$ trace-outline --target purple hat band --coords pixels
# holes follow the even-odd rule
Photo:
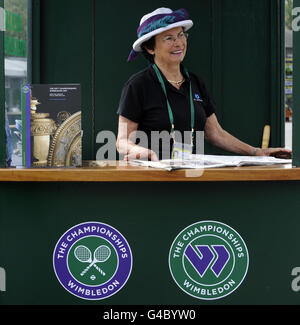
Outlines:
[[[187,11],[184,9],[180,9],[168,14],[160,14],[153,16],[149,18],[140,25],[137,31],[138,38],[159,28],[165,27],[171,24],[185,20],[189,20],[189,15]]]
[[[142,23],[139,27],[137,31],[137,33],[138,39],[145,35],[154,31],[160,28],[166,27],[172,24],[174,24],[178,22],[187,20],[189,19],[189,15],[187,11],[186,10],[182,8],[172,12],[173,13],[159,14],[155,15],[149,18]],[[139,53],[134,50],[132,50],[129,56],[127,61],[131,61],[137,58],[137,57]]]

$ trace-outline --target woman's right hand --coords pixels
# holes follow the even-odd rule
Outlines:
[[[287,159],[291,159],[292,157],[292,150],[284,148],[268,148],[264,149],[258,148],[257,147],[256,156],[272,156],[276,158]]]
[[[127,160],[140,159],[145,159],[153,161],[158,161],[158,158],[155,152],[135,144],[135,134],[138,128],[138,124],[120,115],[119,118],[119,127],[117,141],[116,145],[117,149],[120,154],[124,154],[124,160],[129,161]]]
[[[124,156],[124,160],[129,161],[127,160],[140,159],[147,159],[153,161],[158,161],[158,158],[155,152],[149,149],[144,148],[137,145],[131,147],[128,153]]]

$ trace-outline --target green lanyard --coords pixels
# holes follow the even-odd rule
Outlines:
[[[174,119],[171,107],[168,100],[167,93],[164,81],[158,68],[155,63],[152,66],[154,69],[158,78],[162,88],[166,97],[167,103],[168,112],[171,125],[171,132],[170,132],[174,142],[175,144],[174,127]],[[191,81],[189,82],[190,86],[190,100],[191,120],[191,144],[193,147],[194,131],[194,105],[192,96],[192,92]],[[185,74],[189,77],[188,71],[184,68]]]

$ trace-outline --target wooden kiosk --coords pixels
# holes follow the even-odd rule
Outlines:
[[[68,304],[141,305],[282,304],[299,304],[299,293],[291,285],[293,279],[292,270],[300,265],[299,250],[299,230],[300,158],[297,125],[300,118],[297,109],[300,91],[298,82],[300,34],[294,32],[294,113],[293,164],[270,167],[252,167],[206,169],[201,177],[187,178],[184,170],[170,172],[139,167],[126,166],[121,161],[114,166],[55,169],[32,169],[0,168],[0,266],[4,268],[7,276],[6,291],[0,293],[0,304]],[[186,64],[201,73],[218,105],[218,116],[223,127],[252,145],[259,146],[264,125],[271,124],[271,146],[282,146],[284,142],[284,95],[283,91],[284,63],[283,35],[284,25],[284,0],[247,1],[208,0],[200,1],[187,0],[184,5],[195,21]],[[123,1],[32,0],[29,5],[32,25],[31,78],[33,83],[54,83],[81,82],[83,93],[83,160],[95,160],[96,153],[101,144],[96,142],[97,132],[107,129],[116,132],[117,124],[116,110],[122,86],[129,76],[145,64],[142,59],[128,66],[126,61],[139,19],[144,13],[162,5],[160,1],[152,1],[151,6],[135,0],[130,1],[130,5]],[[247,246],[249,255],[248,271],[241,285],[231,294],[216,300],[201,300],[185,293],[177,286],[170,273],[168,262],[170,248],[176,236],[186,227],[202,220],[213,220],[230,226],[240,234]],[[133,259],[132,270],[128,281],[120,291],[108,298],[96,301],[80,299],[63,288],[57,279],[53,267],[53,252],[58,239],[72,226],[89,221],[102,222],[118,229],[126,238],[131,248]],[[4,87],[0,86],[1,128],[3,131],[3,101]],[[0,49],[0,85],[4,84],[3,65],[3,51]],[[183,5],[178,1],[164,1],[163,5],[179,8]],[[221,153],[207,144],[206,153]],[[1,140],[1,158],[4,162],[5,148]],[[119,25],[111,23],[112,14],[117,18]],[[294,0],[294,6],[300,6],[300,0]],[[0,31],[0,43],[4,33]]]

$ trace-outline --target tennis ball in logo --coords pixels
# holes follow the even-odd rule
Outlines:
[[[202,221],[191,225],[181,231],[172,244],[169,255],[169,265],[171,274],[176,283],[185,293],[199,299],[208,300],[213,300],[222,298],[230,294],[238,288],[244,279],[247,273],[249,261],[248,250],[241,236],[233,229],[227,225],[216,221]]]

